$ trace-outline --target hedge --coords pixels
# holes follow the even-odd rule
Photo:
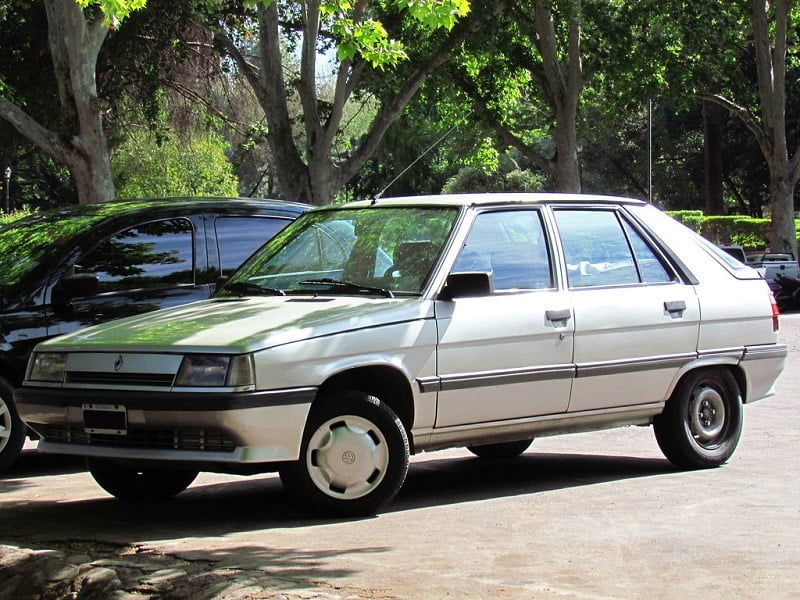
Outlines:
[[[719,245],[739,245],[748,250],[765,250],[768,246],[768,236],[770,219],[749,217],[740,215],[724,216],[704,216],[701,210],[683,210],[681,211],[667,211],[669,215],[675,218],[694,230],[712,242]],[[800,232],[800,218],[795,223],[796,229]]]

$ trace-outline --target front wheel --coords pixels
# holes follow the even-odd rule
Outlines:
[[[280,477],[286,489],[300,500],[308,503],[321,513],[339,516],[356,516],[373,514],[395,496],[405,479],[409,462],[409,442],[404,426],[391,408],[375,397],[361,392],[349,391],[324,399],[312,409],[304,433],[300,459],[280,470]]]
[[[657,441],[664,455],[675,465],[689,469],[716,467],[726,462],[732,455],[736,448],[741,435],[743,419],[742,399],[737,382],[729,370],[722,368],[712,368],[689,373],[680,381],[673,394],[666,404],[664,412],[656,417],[653,424]]]
[[[198,474],[198,470],[187,470],[157,469],[151,468],[141,469],[107,459],[88,458],[87,461],[88,469],[95,480],[105,491],[119,499],[137,501],[162,499],[172,497],[185,490],[194,480]]]
[[[28,429],[19,417],[13,401],[13,387],[6,379],[0,378],[0,472],[9,468],[19,458],[24,445]]]

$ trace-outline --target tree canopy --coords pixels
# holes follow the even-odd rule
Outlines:
[[[665,206],[771,216],[773,250],[795,250],[794,199],[800,168],[797,38],[799,9],[793,0],[734,2],[666,0],[497,0],[246,0],[231,2],[181,0],[9,0],[0,7],[0,43],[9,50],[0,59],[0,165],[12,168],[14,189],[47,190],[52,202],[64,201],[70,188],[82,203],[114,198],[123,172],[108,159],[136,146],[155,157],[180,138],[188,156],[196,139],[199,157],[207,139],[224,152],[240,182],[239,193],[260,193],[324,204],[338,199],[377,194],[391,183],[390,193],[435,193],[444,189],[537,187],[645,196]],[[136,193],[159,193],[158,177],[144,176]],[[128,153],[127,165],[146,164]]]

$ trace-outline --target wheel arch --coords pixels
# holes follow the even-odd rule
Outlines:
[[[710,359],[694,361],[683,368],[676,374],[669,388],[667,396],[667,400],[673,396],[681,381],[695,372],[708,369],[721,368],[728,370],[732,375],[737,384],[740,395],[743,403],[747,403],[747,378],[744,370],[738,360],[713,358],[715,359]]]
[[[415,416],[412,386],[406,376],[398,369],[388,365],[372,365],[351,368],[331,376],[319,388],[316,402],[320,402],[335,393],[344,390],[355,390],[364,392],[375,396],[391,408],[401,421],[407,432],[413,451],[412,428]]]

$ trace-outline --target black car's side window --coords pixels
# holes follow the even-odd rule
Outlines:
[[[94,273],[99,277],[99,293],[137,289],[160,288],[194,283],[195,276],[194,259],[194,228],[188,219],[178,218],[147,223],[127,229],[103,241],[90,252],[79,260],[75,269],[77,273]]]
[[[222,216],[215,219],[215,228],[218,244],[220,268],[224,274],[228,275],[264,243],[273,237],[291,221],[286,219],[262,216],[248,216],[244,217]]]
[[[519,289],[541,289],[553,287],[552,271],[540,212],[533,210],[514,210],[510,211],[485,212],[478,215],[453,268],[453,272],[488,272],[492,274],[495,292]]]
[[[558,210],[554,212],[559,233],[562,242],[567,270],[568,285],[572,288],[621,285],[645,283],[661,283],[673,281],[672,275],[645,240],[628,224],[621,220],[615,211],[578,209],[574,210]]]

